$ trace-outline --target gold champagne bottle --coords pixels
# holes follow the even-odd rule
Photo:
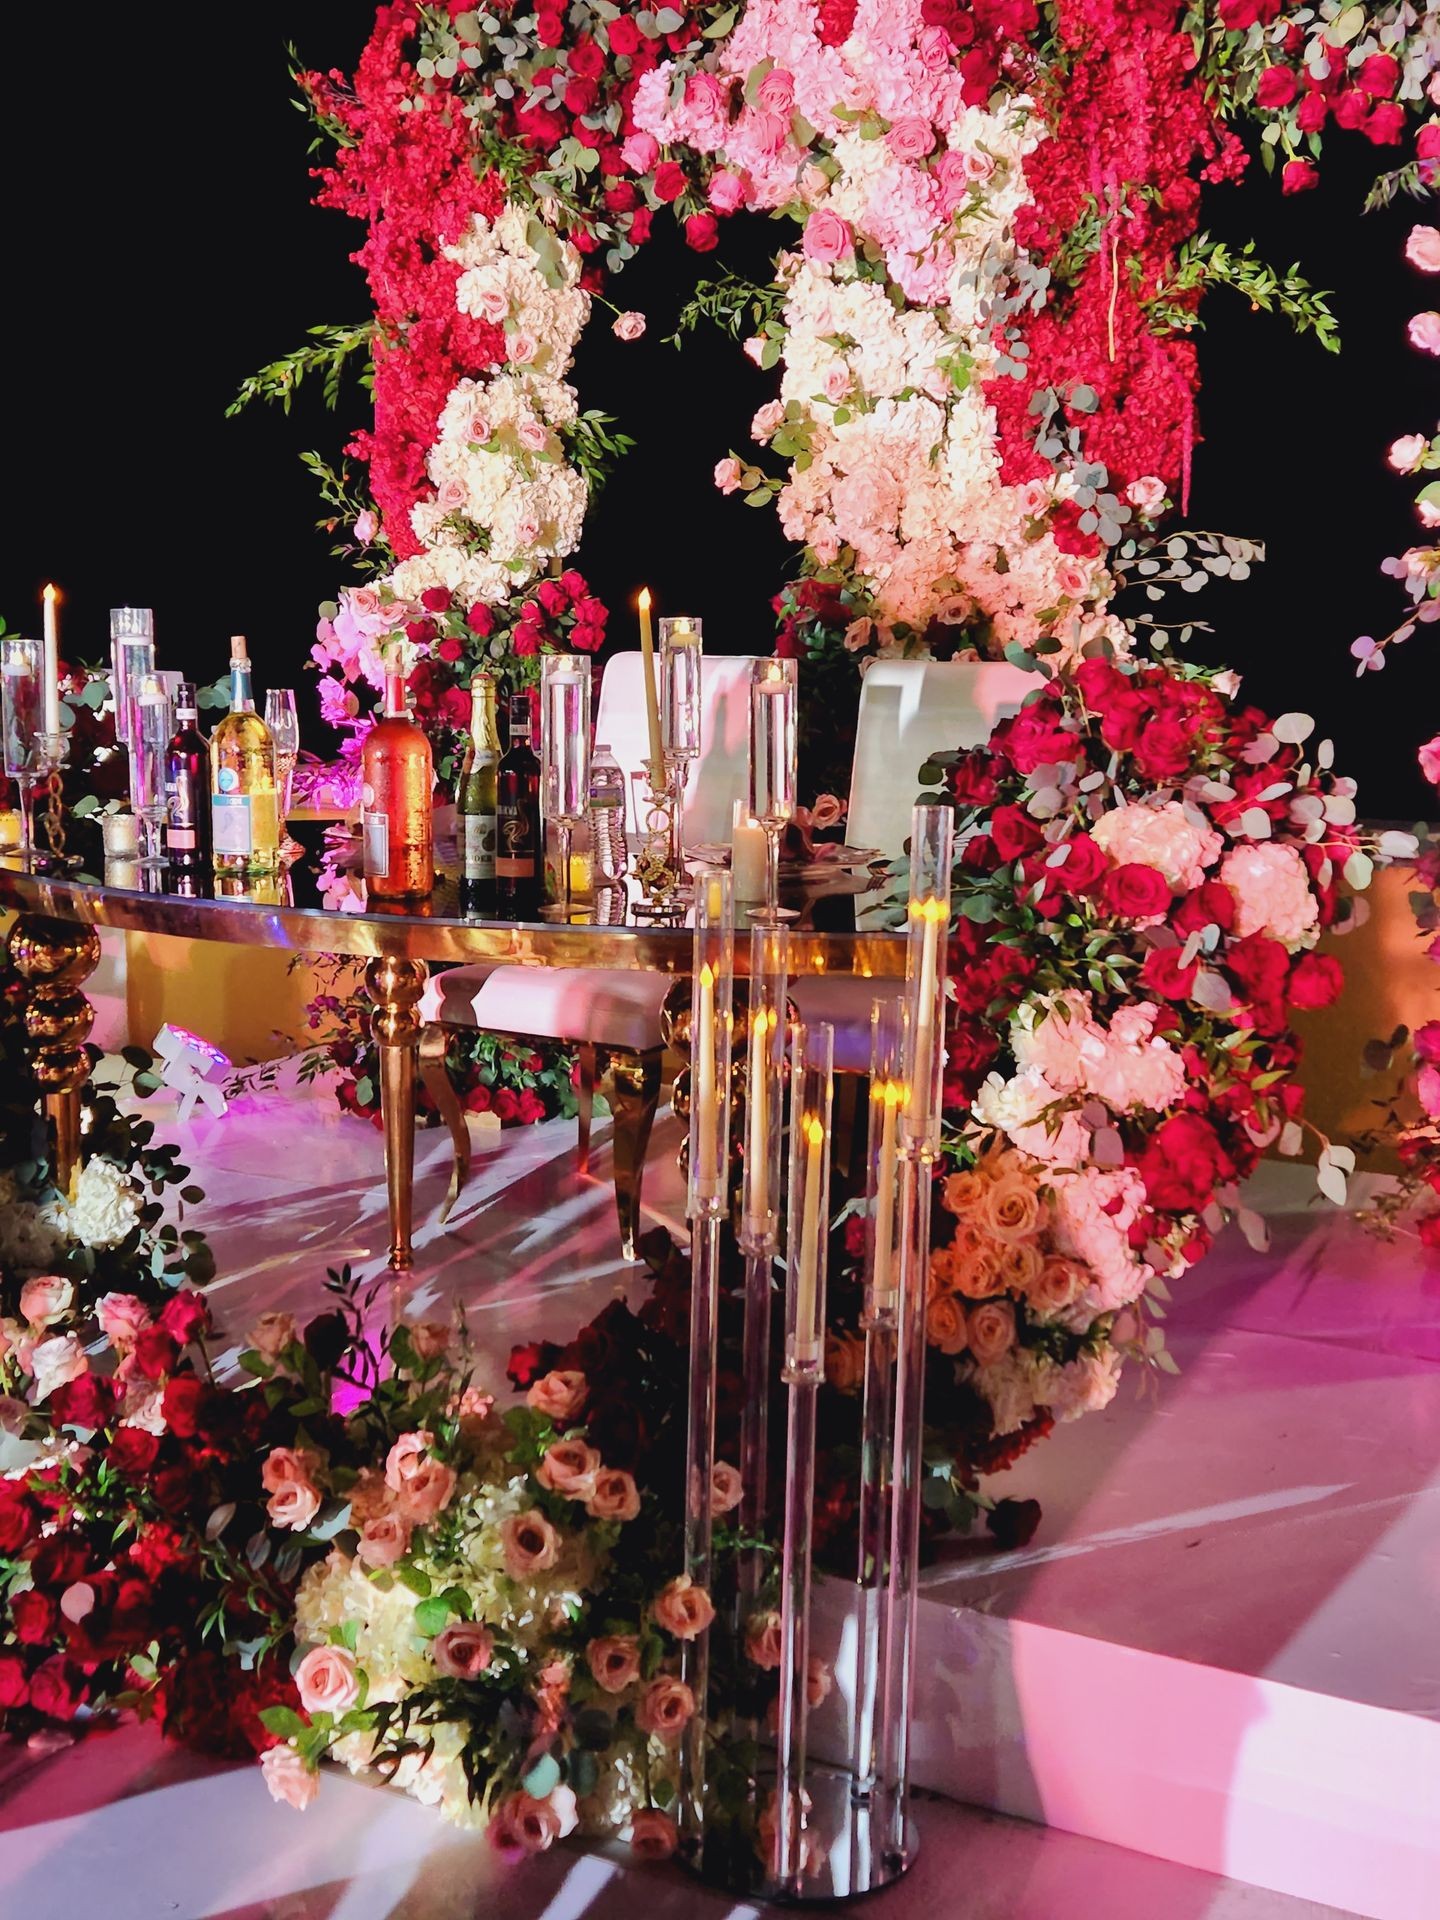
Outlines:
[[[254,709],[250,665],[245,637],[233,636],[231,642],[231,709],[213,729],[209,746],[212,823],[212,861],[216,874],[249,875],[275,873],[281,861],[274,745],[270,731]]]
[[[476,671],[471,680],[472,715],[464,762],[456,790],[457,834],[461,859],[461,909],[469,913],[480,912],[494,904],[497,825],[497,775],[501,752],[496,721],[496,688],[493,676],[483,669]]]

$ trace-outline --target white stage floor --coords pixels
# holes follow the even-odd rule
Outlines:
[[[1002,1920],[1211,1920],[1365,1912],[1387,1920],[1434,1920],[1440,1899],[1440,1269],[1375,1244],[1332,1214],[1305,1209],[1302,1172],[1266,1170],[1277,1248],[1266,1257],[1229,1245],[1178,1289],[1169,1338],[1184,1371],[1141,1394],[1132,1378],[1113,1407],[1057,1434],[1004,1479],[1004,1491],[1041,1497],[1046,1517],[1034,1546],[1008,1558],[957,1546],[926,1581],[921,1777],[930,1787],[1070,1831],[1046,1832],[964,1808],[928,1807],[926,1858],[886,1910]],[[0,1918],[146,1920],[161,1916],[349,1920],[479,1913],[605,1920],[638,1894],[663,1915],[749,1912],[697,1892],[690,1880],[573,1854],[499,1880],[487,1852],[396,1796],[334,1776],[308,1816],[270,1806],[257,1772],[215,1770],[130,1731],[45,1762],[14,1755],[0,1818]],[[619,1264],[603,1130],[591,1181],[572,1175],[573,1123],[479,1137],[472,1184],[443,1234],[433,1220],[448,1174],[444,1134],[421,1135],[417,1160],[417,1262],[408,1310],[429,1316],[459,1294],[482,1349],[502,1362],[514,1340],[570,1332],[618,1290],[642,1291],[642,1277]],[[379,1134],[338,1114],[325,1091],[266,1096],[185,1129],[184,1151],[208,1197],[197,1212],[218,1254],[212,1301],[223,1330],[238,1337],[263,1307],[314,1308],[327,1265],[382,1266],[385,1234]],[[646,1201],[676,1221],[675,1122],[661,1119],[652,1148]]]

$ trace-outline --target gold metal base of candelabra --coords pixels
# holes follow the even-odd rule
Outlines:
[[[80,1092],[90,1068],[85,1046],[93,1025],[94,1013],[81,988],[100,962],[100,941],[95,928],[23,913],[16,921],[7,940],[9,958],[28,988],[22,1019],[31,1053],[32,1073],[55,1133],[54,1171],[57,1187],[68,1192],[80,1159]]]
[[[688,1863],[702,1880],[736,1894],[775,1902],[815,1904],[858,1897],[895,1883],[914,1863],[920,1842],[914,1819],[907,1821],[903,1849],[891,1845],[893,1823],[887,1809],[859,1794],[854,1777],[846,1770],[812,1765],[806,1771],[805,1865],[803,1875],[787,1883],[774,1878],[752,1835],[741,1845],[736,1828],[722,1824],[707,1829],[701,1853]],[[762,1774],[762,1796],[772,1782]]]

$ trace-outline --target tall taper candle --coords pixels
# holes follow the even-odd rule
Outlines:
[[[649,744],[649,771],[652,787],[658,789],[664,780],[664,762],[651,612],[651,591],[646,587],[639,593],[638,604]]]
[[[43,612],[43,715],[44,731],[50,735],[58,735],[60,731],[58,679],[59,660],[58,619],[59,589],[52,583],[47,583],[42,592]]]

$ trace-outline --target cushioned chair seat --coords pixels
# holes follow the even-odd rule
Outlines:
[[[483,1029],[569,1041],[590,1041],[607,1048],[623,1048],[639,1054],[660,1046],[660,1011],[672,982],[670,975],[640,971],[601,969],[543,969],[505,965],[497,968],[468,993],[463,983],[446,996],[440,1018],[449,1020],[466,1019]],[[469,969],[461,968],[442,978],[441,990]],[[462,1015],[448,1010],[463,999],[470,1011]]]
[[[890,1001],[902,998],[905,984],[900,979],[863,979],[850,976],[803,976],[791,981],[789,996],[805,1025],[830,1024],[834,1033],[834,1064],[837,1071],[861,1074],[869,1073],[871,1054],[871,1011],[874,1000]]]

